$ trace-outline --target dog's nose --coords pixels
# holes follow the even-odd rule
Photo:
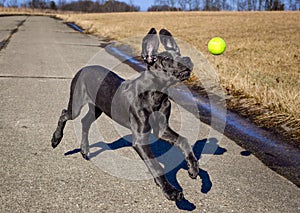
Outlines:
[[[142,55],[143,60],[148,64],[153,64],[155,61],[156,63],[157,57],[156,55],[151,55],[153,56],[145,55],[147,56]]]
[[[184,57],[182,58],[183,64],[184,65],[190,69],[191,71],[193,68],[193,64],[190,58],[188,57]]]

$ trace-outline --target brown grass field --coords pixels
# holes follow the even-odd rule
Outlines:
[[[158,29],[166,28],[172,32],[174,36],[188,43],[201,51],[215,69],[228,96],[227,107],[232,110],[236,111],[256,122],[260,126],[267,127],[284,134],[296,140],[300,140],[300,23],[300,12],[160,12],[158,13],[128,13],[106,14],[80,14],[58,15],[65,20],[74,22],[86,29],[87,33],[92,33],[109,39],[119,40],[145,34],[152,26]],[[226,52],[219,56],[213,56],[207,52],[207,43],[213,36],[220,36],[227,42]]]
[[[91,33],[110,40],[121,40],[132,37],[145,35],[152,26],[157,29],[166,28],[177,38],[187,43],[202,53],[216,71],[223,89],[227,96],[227,108],[237,112],[250,119],[260,126],[269,128],[291,138],[299,147],[300,133],[300,25],[300,12],[150,12],[141,12],[139,13],[82,14],[57,14],[58,17],[70,22],[74,22],[86,30],[86,33]],[[225,53],[219,56],[213,56],[207,50],[207,44],[210,38],[220,36],[227,42],[227,48]],[[192,84],[194,88],[203,82],[194,76]],[[195,76],[201,76],[201,71],[195,66]]]
[[[23,8],[5,7],[1,7],[0,5],[0,15],[44,15],[51,14],[55,15],[56,14],[55,11],[47,10],[35,9],[27,8]]]

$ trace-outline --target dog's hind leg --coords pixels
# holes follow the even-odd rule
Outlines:
[[[72,107],[72,104],[70,104],[71,100],[72,101],[70,98],[68,109],[63,109],[57,125],[57,127],[54,133],[51,141],[52,143],[52,147],[55,148],[56,148],[61,141],[63,137],[63,131],[65,127],[67,121],[75,119],[79,115],[82,108],[85,104],[79,105],[75,107]]]
[[[80,74],[80,72],[78,72],[73,79],[71,84],[70,97],[67,109],[62,110],[62,112],[58,122],[57,127],[54,133],[51,141],[53,149],[54,148],[56,148],[61,141],[63,137],[63,131],[67,121],[75,119],[79,115],[82,108],[87,102],[87,100],[84,85],[79,81],[78,81]]]
[[[63,109],[57,125],[57,127],[53,135],[51,142],[53,148],[56,148],[61,141],[63,137],[63,130],[66,124],[66,123],[70,118],[70,116],[67,110],[65,109]]]
[[[81,121],[82,125],[82,132],[81,151],[82,157],[88,160],[89,146],[88,136],[91,125],[101,114],[103,112],[98,108],[93,105],[94,104],[89,104],[89,111]]]

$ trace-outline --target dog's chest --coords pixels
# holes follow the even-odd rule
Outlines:
[[[162,92],[154,90],[141,90],[135,87],[129,82],[123,82],[116,93],[112,103],[111,114],[112,119],[116,121],[122,125],[128,127],[129,125],[129,118],[131,112],[137,112],[141,111],[148,112],[145,114],[150,114],[155,111],[159,111],[163,103],[168,99],[168,95]]]
[[[160,109],[162,104],[168,97],[167,95],[161,92],[157,91],[145,91],[137,96],[136,101],[135,99],[136,105],[134,105],[150,112],[157,111]]]

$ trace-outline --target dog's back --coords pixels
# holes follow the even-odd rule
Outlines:
[[[109,116],[111,115],[111,105],[116,92],[124,80],[113,72],[101,66],[95,65],[91,66],[88,66],[81,69],[75,76],[72,81],[71,86],[71,93],[73,108],[75,103],[80,103],[82,106],[82,102],[89,103],[97,106],[101,106],[102,111]]]

